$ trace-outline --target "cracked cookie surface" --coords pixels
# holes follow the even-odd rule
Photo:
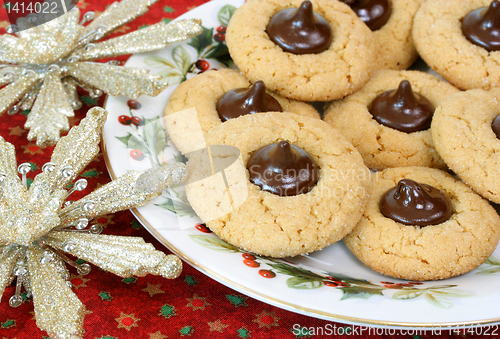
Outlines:
[[[263,80],[270,90],[277,92],[286,97],[306,101],[326,101],[341,98],[358,90],[371,76],[376,57],[376,53],[372,33],[348,6],[338,1],[312,0],[314,11],[323,16],[331,26],[333,40],[330,48],[321,53],[297,55],[285,52],[267,37],[266,27],[273,15],[284,9],[299,6],[303,0],[249,0],[236,11],[232,17],[227,29],[226,40],[230,54],[238,68],[253,82]]]
[[[307,151],[319,167],[319,180],[309,193],[292,196],[279,196],[262,190],[248,180],[249,174],[247,169],[245,179],[248,195],[247,199],[230,213],[211,221],[206,222],[207,226],[222,239],[237,247],[259,254],[274,257],[294,256],[319,250],[339,240],[349,233],[359,220],[368,199],[371,185],[370,174],[357,150],[337,131],[321,120],[290,113],[259,113],[230,120],[219,126],[214,128],[208,133],[207,142],[211,145],[232,145],[239,149],[245,168],[252,153],[264,146],[285,140]],[[187,196],[193,208],[201,218],[207,201],[201,197],[207,196],[212,197],[217,196],[210,192],[205,194],[201,188],[191,189],[188,185]]]
[[[454,171],[460,178],[482,196],[496,203],[500,203],[500,150],[500,141],[492,130],[492,122],[500,112],[500,90],[496,89],[488,91],[477,89],[459,93],[444,101],[440,107],[436,110],[434,119],[431,126],[432,136],[437,150],[450,169]]]
[[[446,169],[445,164],[433,146],[430,129],[409,133],[402,132],[378,123],[372,116],[368,108],[372,101],[380,94],[387,91],[396,89],[402,80],[408,80],[411,84],[413,91],[425,96],[436,108],[445,98],[460,91],[455,87],[429,74],[417,71],[410,71],[378,70],[361,90],[346,98],[332,102],[325,112],[324,120],[343,133],[359,151],[368,167],[375,170],[380,170],[391,167],[423,166]]]
[[[392,11],[391,15],[387,23],[378,30],[373,32],[375,47],[378,56],[376,69],[386,69],[403,70],[411,66],[418,56],[418,54],[414,45],[412,35],[413,19],[420,6],[425,0],[390,0]]]
[[[490,204],[474,192],[464,183],[445,172],[435,169],[420,167],[391,168],[373,175],[373,188],[370,200],[360,222],[352,232],[344,238],[344,242],[354,255],[372,269],[382,274],[397,278],[417,281],[445,279],[468,272],[483,263],[493,252],[500,238],[500,218]],[[387,218],[380,212],[379,203],[382,195],[397,184],[399,180],[406,178],[430,185],[440,190],[451,199],[453,210],[451,218],[441,224],[423,227],[415,226],[407,226]]]
[[[470,12],[476,9],[489,6],[492,0],[437,0],[433,1],[426,1],[420,8],[415,16],[412,34],[415,46],[420,55],[431,68],[451,83],[462,89],[472,89],[477,88],[488,89],[500,86],[500,51],[489,52],[485,49],[470,42],[462,33],[462,19]]]

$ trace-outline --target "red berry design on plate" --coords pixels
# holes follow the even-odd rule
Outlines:
[[[128,116],[124,115],[120,115],[118,118],[119,123],[123,125],[130,125],[132,122],[132,118]]]
[[[217,33],[213,35],[213,39],[217,42],[224,42],[225,40],[225,34],[224,34]]]
[[[128,100],[127,103],[128,107],[131,109],[137,110],[141,108],[142,105],[137,101],[135,100]]]
[[[276,277],[276,273],[270,270],[261,269],[260,271],[259,269],[259,273],[262,277],[267,278],[272,278]]]
[[[243,253],[242,256],[244,258],[250,260],[255,260],[256,258],[256,257],[252,255],[247,253]]]
[[[130,155],[132,158],[133,159],[139,161],[143,160],[145,157],[142,151],[135,149],[134,149],[130,151]]]
[[[261,266],[260,265],[260,264],[254,260],[246,259],[242,262],[246,265],[250,267],[256,268]]]
[[[201,60],[196,61],[195,66],[202,71],[205,71],[209,69],[210,67],[210,66],[209,62],[203,59],[199,59]]]
[[[139,126],[144,125],[144,121],[139,117],[136,116],[132,117],[132,122],[135,126]]]
[[[212,231],[211,230],[207,228],[205,224],[198,224],[200,223],[196,224],[195,228],[204,233],[212,233]]]
[[[227,27],[223,25],[222,25],[218,27],[217,26],[216,31],[220,34],[225,34],[227,29]]]

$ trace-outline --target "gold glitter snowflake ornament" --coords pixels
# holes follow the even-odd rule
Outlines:
[[[76,268],[79,274],[89,274],[90,264],[84,263],[80,264],[69,258],[68,254],[94,264],[121,277],[144,276],[149,273],[171,279],[177,277],[181,272],[182,264],[179,258],[156,250],[141,238],[106,235],[101,235],[102,227],[97,224],[89,225],[94,218],[145,204],[162,193],[163,188],[183,182],[185,178],[185,165],[181,163],[154,168],[143,171],[130,171],[116,180],[101,187],[76,202],[67,199],[73,192],[85,190],[87,183],[85,179],[74,181],[78,175],[99,152],[100,131],[108,113],[103,108],[92,108],[83,121],[60,140],[55,148],[50,162],[45,164],[28,189],[26,175],[31,169],[29,162],[16,166],[14,146],[0,138],[0,298],[7,286],[16,278],[16,292],[9,300],[10,306],[17,307],[22,303],[21,288],[25,289],[28,295],[32,295],[37,325],[53,338],[81,338],[83,331],[84,306],[72,291],[66,263]]]
[[[18,32],[17,36],[6,34],[0,36],[0,86],[8,85],[0,91],[0,114],[6,111],[10,114],[14,114],[20,110],[31,110],[24,128],[30,129],[28,140],[37,139],[37,145],[42,146],[54,145],[58,140],[61,132],[69,129],[68,118],[83,104],[78,100],[77,87],[81,87],[88,91],[91,97],[99,97],[103,91],[113,96],[124,95],[135,99],[141,95],[155,96],[162,92],[168,85],[160,76],[149,74],[149,70],[122,66],[115,60],[105,63],[96,63],[95,60],[162,49],[171,43],[181,41],[202,33],[201,20],[195,19],[174,21],[168,24],[161,22],[137,31],[98,43],[97,42],[112,31],[145,13],[156,0],[124,0],[112,4],[98,17],[85,27],[83,24],[93,19],[94,13],[87,12],[80,23],[80,12],[76,7],[67,13],[45,24]],[[12,24],[6,31],[13,33],[17,30]]]

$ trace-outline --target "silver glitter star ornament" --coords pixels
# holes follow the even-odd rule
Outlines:
[[[0,92],[0,113],[14,114],[20,110],[31,110],[24,128],[30,129],[28,140],[37,139],[37,145],[42,146],[54,145],[59,139],[61,131],[67,131],[69,127],[68,117],[74,116],[73,110],[79,109],[82,104],[78,99],[77,88],[81,87],[88,91],[91,97],[99,97],[104,92],[114,96],[124,95],[133,98],[137,98],[142,95],[155,96],[162,92],[168,85],[160,76],[149,74],[149,70],[122,66],[115,60],[105,63],[96,63],[95,60],[162,49],[171,43],[184,40],[202,33],[201,21],[197,19],[181,20],[167,24],[163,22],[102,42],[97,42],[109,33],[146,12],[157,0],[125,0],[111,4],[97,19],[92,12],[86,13],[80,23],[80,11],[75,7],[66,14],[44,24],[18,32],[17,36],[6,34],[0,36],[0,86],[7,85]],[[11,24],[6,31],[16,33],[16,26]],[[94,20],[86,26],[82,24]],[[21,24],[30,24],[26,21]]]
[[[11,306],[16,307],[22,303],[21,290],[23,286],[28,295],[32,295],[37,325],[55,339],[81,338],[83,331],[84,306],[72,291],[67,265],[74,266],[79,274],[87,274],[90,270],[89,263],[77,263],[65,254],[85,260],[122,277],[143,276],[149,273],[171,279],[177,277],[183,268],[179,258],[156,250],[141,238],[106,235],[101,235],[102,226],[92,223],[93,218],[142,205],[159,196],[166,187],[184,182],[186,176],[184,164],[165,165],[142,171],[130,171],[116,180],[101,187],[77,201],[67,200],[73,192],[85,190],[88,182],[84,179],[76,180],[78,175],[99,152],[100,131],[108,113],[103,108],[92,108],[83,121],[60,140],[55,148],[50,162],[44,165],[28,189],[26,174],[32,169],[28,162],[17,166],[14,146],[0,138],[0,298],[6,287],[16,279],[16,292],[9,300]]]

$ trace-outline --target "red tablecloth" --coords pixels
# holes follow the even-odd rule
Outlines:
[[[174,280],[167,280],[157,276],[123,279],[92,266],[91,273],[83,277],[73,270],[71,280],[74,286],[74,291],[86,306],[87,313],[84,326],[86,339],[138,338],[155,339],[186,337],[200,338],[209,336],[215,338],[287,338],[310,337],[313,333],[310,327],[327,329],[342,328],[353,334],[359,333],[356,327],[347,329],[347,325],[329,322],[289,312],[253,299],[224,286],[186,264],[182,275]],[[15,338],[19,339],[48,338],[46,333],[39,330],[35,322],[32,301],[27,298],[19,308],[13,308],[8,305],[8,300],[14,293],[15,287],[11,286],[6,289],[0,305],[0,338]],[[37,168],[37,172],[30,172],[28,177],[32,178],[50,158],[53,148],[40,149],[35,143],[26,141],[27,131],[23,127],[27,118],[21,114],[10,116],[3,114],[0,121],[0,135],[16,146],[18,163],[30,162]],[[172,19],[208,1],[204,0],[159,0],[145,15],[118,29],[112,36],[123,34],[137,29],[141,26],[155,23],[163,19]],[[106,225],[104,234],[135,236],[142,237],[157,248],[169,253],[169,251],[151,236],[138,222],[128,210],[98,219],[99,223]],[[87,193],[110,180],[103,158],[102,152],[85,170],[81,175],[89,180],[89,187],[84,191]],[[103,105],[104,97],[96,100],[90,98],[84,90],[80,94],[84,105],[71,122],[73,126],[83,118],[90,107]],[[99,14],[113,1],[107,0],[80,0],[78,6],[82,12],[93,11]],[[7,24],[5,13],[0,10],[0,27],[2,34]],[[430,336],[430,332],[424,335],[402,335],[402,337],[415,339]],[[300,327],[305,329],[299,335],[296,330]],[[119,57],[119,61],[125,61],[128,57]],[[375,337],[391,337],[388,335],[375,335]]]

